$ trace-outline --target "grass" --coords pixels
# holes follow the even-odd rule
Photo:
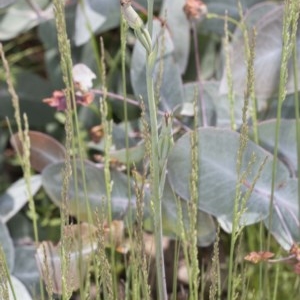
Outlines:
[[[96,288],[94,299],[211,299],[272,299],[295,298],[299,295],[300,279],[291,272],[291,267],[285,264],[269,264],[251,265],[242,258],[251,251],[270,251],[282,256],[282,251],[269,232],[260,224],[247,227],[240,226],[241,215],[245,210],[246,203],[264,167],[265,160],[262,164],[248,193],[242,196],[241,187],[250,173],[256,158],[253,154],[246,170],[242,170],[242,158],[248,142],[248,116],[251,115],[255,130],[254,140],[258,143],[256,100],[254,88],[255,33],[250,39],[243,23],[242,28],[245,42],[247,71],[247,84],[245,95],[243,113],[243,123],[240,129],[240,142],[236,162],[237,181],[232,230],[231,237],[218,229],[215,242],[208,257],[201,257],[202,250],[197,246],[197,211],[199,194],[197,187],[199,168],[198,148],[201,138],[195,129],[191,136],[191,145],[192,169],[189,182],[191,198],[188,206],[189,226],[185,226],[183,220],[183,212],[178,204],[179,225],[182,233],[180,241],[176,242],[173,250],[164,248],[162,210],[163,193],[166,177],[166,166],[164,162],[173,146],[172,116],[164,114],[162,130],[158,132],[159,120],[157,113],[157,88],[152,76],[156,60],[159,55],[155,44],[152,40],[153,22],[153,1],[148,1],[148,27],[145,29],[143,22],[130,5],[124,4],[121,26],[121,60],[125,122],[128,114],[126,84],[126,44],[127,24],[134,30],[137,38],[145,48],[147,97],[150,123],[148,125],[144,105],[142,119],[146,148],[146,156],[143,164],[144,174],[139,174],[136,168],[126,164],[126,171],[128,176],[133,174],[136,200],[136,222],[125,224],[127,228],[127,240],[130,250],[129,255],[125,250],[119,255],[116,239],[119,233],[112,217],[112,193],[111,158],[109,154],[112,143],[112,121],[109,114],[103,40],[100,44],[102,59],[98,63],[102,92],[99,108],[104,132],[106,137],[104,147],[105,151],[104,166],[106,197],[102,200],[108,204],[102,211],[93,211],[90,206],[86,181],[85,162],[86,152],[81,135],[80,123],[76,108],[76,98],[72,75],[72,61],[70,42],[67,35],[63,5],[62,1],[54,0],[55,14],[59,48],[66,98],[65,139],[66,155],[64,164],[60,213],[61,221],[60,257],[62,278],[53,278],[61,281],[62,289],[59,298],[68,300],[73,298],[72,280],[74,275],[69,273],[73,263],[70,258],[73,251],[72,238],[65,229],[69,225],[70,215],[68,206],[71,175],[82,179],[85,201],[89,224],[96,225],[96,239],[90,227],[86,240],[77,239],[79,250],[83,250],[87,244],[93,249],[88,260],[88,275],[84,281],[80,281],[77,294],[79,299],[92,298],[92,288]],[[297,66],[296,32],[299,15],[297,1],[286,1],[283,34],[283,50],[281,62],[280,84],[278,102],[274,157],[278,155],[279,133],[282,105],[286,95],[287,67],[289,59],[293,56],[293,64]],[[40,241],[35,203],[30,186],[30,141],[28,137],[28,122],[26,115],[21,117],[18,97],[14,89],[8,65],[1,46],[0,50],[6,71],[6,76],[15,112],[15,118],[21,140],[25,150],[20,159],[23,172],[26,179],[29,198],[29,210],[32,218],[36,245]],[[150,215],[155,243],[150,248],[154,249],[154,257],[150,254],[145,241],[143,226],[143,219],[145,211],[145,194],[144,187],[149,184],[151,193],[150,206]],[[234,96],[229,53],[226,57],[227,75],[231,113],[231,126],[234,131],[236,127],[234,117]],[[298,161],[300,162],[299,101],[295,92],[295,105]],[[172,266],[174,270],[171,287],[167,283],[169,274],[164,262],[167,255],[175,254]],[[0,256],[0,274],[11,285],[10,277],[1,247]],[[177,268],[181,263],[185,265],[188,281],[184,284],[178,280]],[[272,177],[270,215],[272,216],[273,201],[277,165],[274,159]],[[47,294],[41,293],[40,299],[54,299],[52,282],[45,286]],[[194,114],[194,128],[198,128],[197,107],[198,89],[195,93]],[[8,299],[8,284],[0,284],[0,298]],[[86,258],[80,255],[77,262],[79,274],[83,273],[82,264]],[[48,265],[44,261],[46,276],[53,279]],[[225,47],[230,43],[227,27],[225,27]],[[129,148],[128,134],[129,130],[126,124],[126,149]],[[77,223],[81,222],[79,208],[76,217]],[[128,182],[128,197],[131,198],[131,186]],[[79,187],[75,186],[75,195],[79,195]],[[297,68],[294,67],[295,78],[298,78]],[[155,279],[153,285],[149,279],[152,275]],[[225,16],[225,26],[229,20]],[[77,163],[81,171],[77,172]],[[298,167],[298,179],[300,174]],[[298,180],[298,192],[300,188]]]

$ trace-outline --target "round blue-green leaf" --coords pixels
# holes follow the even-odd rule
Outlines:
[[[200,103],[200,98],[201,96],[205,104],[204,111],[206,117],[208,126],[227,127],[227,128],[231,127],[231,106],[230,101],[226,95],[220,95],[219,90],[220,83],[216,81],[203,81],[200,86],[198,82],[192,82],[184,84],[184,101],[183,108],[181,112],[182,115],[193,116],[194,112],[193,104],[195,100],[195,97],[197,97],[196,101]],[[232,109],[234,113],[234,123],[239,127],[242,123],[242,112],[244,104],[244,98],[237,95],[234,100]],[[198,124],[203,124],[203,115],[202,111],[203,109],[202,106],[199,110],[198,115],[199,119]]]
[[[102,15],[106,18],[106,20],[100,27],[96,32],[98,34],[109,30],[119,26],[120,20],[120,0],[88,0],[88,2],[90,6],[93,11]],[[140,12],[139,10],[142,6],[146,11],[147,7],[147,0],[136,0],[135,2],[139,4],[134,8],[136,9],[139,14]],[[154,3],[154,8],[157,10],[162,0],[155,0]]]
[[[143,142],[127,149],[125,148],[118,150],[114,150],[110,151],[110,156],[120,162],[124,164],[128,164],[127,163],[131,164],[135,164],[141,161],[142,161],[145,156],[145,143]]]
[[[63,160],[66,154],[66,151],[63,145],[61,144],[55,139],[49,135],[38,131],[28,131],[28,137],[30,141],[30,165],[35,171],[40,172],[49,164]],[[18,133],[11,136],[10,142],[14,149],[18,153],[24,153],[22,142],[19,137]]]
[[[160,15],[162,19],[166,18],[167,24],[167,28],[170,30],[175,49],[174,50],[174,56],[177,63],[180,69],[181,74],[184,73],[187,66],[189,56],[190,44],[190,24],[184,12],[183,8],[185,4],[186,0],[177,0],[175,6],[173,0],[165,0],[162,6]]]
[[[73,168],[68,191],[68,208],[70,214],[79,217],[81,221],[88,221],[88,206],[93,215],[97,209],[100,214],[103,208],[107,211],[108,207],[104,168],[98,167],[94,164],[86,161],[82,170],[80,161],[76,161],[75,169]],[[132,183],[131,183],[131,199],[128,195],[128,180],[131,180],[124,174],[112,169],[110,172],[112,185],[111,200],[112,218],[121,218],[131,211],[135,209],[135,196]],[[64,162],[53,164],[45,168],[42,173],[42,184],[50,198],[56,205],[60,206],[62,202],[63,174]],[[85,177],[86,190],[86,194],[85,196],[84,181]],[[77,177],[75,180],[75,173]]]
[[[6,8],[11,5],[15,3],[17,1],[15,0],[2,0],[0,4],[0,9],[2,9]]]
[[[13,217],[27,202],[29,198],[28,193],[28,188],[26,182],[24,178],[17,181],[10,186],[3,195],[0,196],[0,221],[5,223]],[[38,191],[41,186],[41,175],[33,175],[29,180],[32,196]]]
[[[182,217],[182,223],[185,230],[189,230],[190,222],[188,211],[188,203],[175,195],[174,194],[169,183],[169,180],[166,180],[166,182],[162,200],[162,212],[163,226],[164,232],[169,234],[173,233],[180,238],[182,230],[180,222],[180,217]],[[198,209],[197,214],[197,222],[196,226],[197,232],[197,240],[198,246],[205,247],[210,245],[214,242],[216,235],[216,226],[212,216]],[[181,213],[179,208],[179,204],[181,207]]]
[[[104,24],[106,20],[105,16],[93,10],[90,6],[89,1],[84,1],[77,3],[76,11],[75,24],[75,33],[74,40],[76,46],[80,46],[88,42],[92,34]]]
[[[12,293],[11,289],[9,287],[9,300],[21,299],[24,300],[31,300],[33,299],[24,285],[20,280],[13,276],[11,276],[12,285],[13,287],[14,293]],[[14,298],[14,294],[17,297],[15,298]]]
[[[39,9],[39,12],[34,11],[32,7],[28,1],[24,0],[17,0],[16,3],[8,8],[5,14],[2,15],[0,19],[0,40],[8,40],[13,38],[17,36],[22,33],[26,32],[40,23],[48,19],[53,17],[53,12],[52,5],[46,0],[36,0],[35,4],[36,4]]]
[[[10,272],[13,270],[15,257],[15,251],[12,239],[11,238],[8,230],[5,224],[0,221],[0,244],[4,252],[5,256],[6,263],[9,271]]]
[[[100,27],[96,31],[98,34],[109,30],[118,26],[119,26],[120,20],[120,1],[118,0],[100,0],[102,1],[94,0],[88,0],[88,2],[92,10],[96,13],[100,14],[105,18],[105,22],[102,23]]]
[[[295,173],[298,168],[297,156],[296,133],[296,120],[286,120],[284,119],[280,121],[278,150],[279,158],[289,168],[292,175],[295,175]],[[272,119],[261,123],[258,126],[258,134],[259,144],[264,148],[272,153],[273,153],[275,145],[276,120]],[[251,134],[253,137],[253,130],[251,130]]]
[[[16,83],[15,88],[20,100],[21,115],[26,112],[30,126],[34,127],[38,127],[45,126],[48,122],[53,121],[54,109],[51,108],[43,103],[42,99],[50,97],[53,91],[50,82],[35,74],[28,71],[23,70],[19,70],[18,74],[15,77]],[[7,117],[10,119],[14,119],[14,111],[11,102],[11,96],[7,90],[7,86],[0,82],[0,89],[2,89],[1,99],[0,104],[0,116]]]
[[[272,171],[273,159],[272,154],[267,152],[262,148],[250,141],[248,143],[243,154],[241,164],[241,174],[245,172],[248,174],[241,182],[237,174],[237,154],[240,147],[240,141],[241,137],[238,133],[228,130],[224,130],[213,128],[202,128],[196,131],[199,139],[198,148],[199,163],[198,186],[198,191],[199,195],[198,204],[199,209],[211,214],[224,221],[227,225],[227,230],[230,231],[232,226],[234,202],[236,195],[236,187],[238,182],[240,186],[241,197],[245,196],[253,183],[265,158],[268,158],[257,181],[249,198],[245,204],[245,212],[241,215],[240,225],[249,225],[268,218],[271,194]],[[190,197],[191,163],[191,133],[187,133],[176,142],[170,154],[168,161],[168,175],[172,189],[182,198],[189,202]],[[278,215],[287,207],[287,203],[295,203],[295,198],[291,199],[291,194],[285,186],[289,178],[289,173],[287,168],[278,160],[275,182],[275,189],[274,196],[275,202],[274,207],[275,211]],[[274,221],[274,230],[271,232],[276,236],[281,236],[281,224],[276,225]],[[297,215],[297,207],[289,211],[291,216]],[[242,201],[239,196],[239,207],[243,206]],[[296,229],[287,227],[290,233]]]
[[[36,251],[36,246],[32,245],[26,245],[22,246],[17,246],[15,249],[15,262],[13,271],[13,275],[19,279],[33,294],[40,293],[39,285],[40,281],[40,275],[38,270],[36,261],[35,257]]]
[[[272,222],[273,223],[269,224],[269,218],[264,220],[266,227],[270,230],[272,234],[279,243],[284,249],[288,251],[294,243],[298,244],[300,240],[299,231],[300,222],[299,221],[299,213],[298,190],[298,180],[294,179],[290,179],[285,182],[283,186],[278,187],[274,196],[274,202],[272,212]],[[268,201],[263,205],[269,205],[269,201]]]
[[[229,18],[239,21],[240,17],[236,0],[206,0],[205,3],[207,5],[207,9],[210,14],[215,14],[220,16],[224,16],[224,18],[226,14]],[[215,33],[220,35],[224,35],[224,19],[216,17],[208,18],[203,20],[200,24],[199,29],[204,32]],[[240,2],[243,12],[247,12],[248,10],[256,5],[260,5],[256,3],[269,2],[264,0],[245,0]],[[233,32],[235,25],[228,21],[228,29]]]
[[[282,36],[284,5],[271,6],[267,13],[264,6],[260,5],[259,7],[254,7],[250,9],[245,19],[246,24],[249,25],[250,34],[251,36],[251,29],[254,25],[256,31],[255,42],[254,76],[255,82],[255,92],[258,99],[258,103],[259,109],[265,108],[266,103],[266,99],[278,94],[278,90],[280,77],[281,59],[283,41]],[[243,34],[238,29],[235,33],[231,46],[230,55],[234,92],[240,95],[244,95],[247,79],[247,67],[245,63],[245,51]],[[289,74],[286,87],[287,93],[292,93],[295,91],[294,84],[294,77],[292,69],[292,64],[288,65]],[[226,70],[224,70],[220,88],[220,93],[227,93],[228,91]],[[300,32],[298,29],[296,37],[296,45],[299,50],[300,47]],[[254,15],[263,13],[263,17],[257,18]],[[300,53],[298,50],[298,62],[300,57]],[[300,79],[298,79],[298,86],[300,86]],[[298,71],[300,65],[297,65]],[[262,11],[263,12],[259,12],[258,8]]]

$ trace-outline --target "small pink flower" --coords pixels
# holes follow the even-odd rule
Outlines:
[[[90,92],[83,93],[79,92],[77,92],[75,98],[76,96],[76,103],[80,104],[84,106],[89,106],[87,105],[91,104],[94,99],[94,94]]]
[[[43,99],[43,102],[47,104],[51,107],[55,107],[58,111],[62,111],[66,109],[66,97],[64,92],[62,91],[56,91],[58,90],[54,91],[51,98],[49,98]]]
[[[204,3],[200,0],[186,0],[186,2],[183,9],[188,19],[199,19],[204,15],[207,13],[207,7],[205,3]]]
[[[66,97],[64,92],[62,91],[54,91],[52,97],[50,98],[43,99],[43,102],[47,104],[51,107],[55,107],[58,111],[62,111],[66,110],[67,107],[66,102]],[[75,97],[76,103],[84,106],[88,106],[94,99],[94,94],[90,92],[87,92],[83,93],[78,91],[77,93],[76,91]]]
[[[273,253],[266,251],[260,251],[256,252],[251,252],[246,256],[243,258],[246,260],[256,264],[262,261],[266,261],[274,256],[274,253]]]

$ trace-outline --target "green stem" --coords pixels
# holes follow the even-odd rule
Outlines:
[[[201,111],[202,123],[203,127],[207,127],[208,125],[207,115],[206,104],[203,95],[203,87],[201,79],[201,69],[200,58],[199,43],[198,39],[196,23],[193,21],[191,21],[190,24],[192,31],[193,42],[195,54],[196,71],[197,75],[198,91],[199,107],[200,105]]]
[[[151,164],[150,170],[151,176],[151,188],[152,202],[154,205],[154,228],[156,251],[156,270],[158,291],[159,295],[158,299],[162,300],[166,300],[167,298],[166,279],[165,274],[164,257],[162,241],[163,237],[162,232],[162,216],[161,199],[162,191],[160,191],[160,171],[158,147],[159,138],[158,137],[157,110],[154,92],[154,87],[153,76],[152,76],[154,64],[153,59],[153,52],[147,53],[146,73],[147,91],[150,119],[151,137],[151,158],[150,156]],[[152,37],[153,25],[153,0],[148,0],[148,29],[150,37]]]
[[[148,29],[150,37],[152,37],[153,25],[153,6],[154,2],[155,1],[151,0],[146,1],[148,2]]]
[[[227,16],[215,14],[213,13],[208,13],[206,16],[207,19],[218,19],[226,21],[226,19],[231,23],[237,27],[241,29],[241,25],[239,21],[238,21],[233,18]]]
[[[286,85],[288,73],[288,61],[292,53],[290,52],[295,46],[294,41],[295,43],[296,35],[298,14],[295,13],[297,8],[297,1],[295,0],[290,2],[286,1],[285,4],[283,19],[282,50],[281,58],[280,75],[277,110],[276,124],[275,133],[274,152],[273,154],[274,156],[272,168],[272,177],[271,190],[269,212],[269,217],[268,226],[269,228],[267,240],[267,252],[270,248],[271,238],[271,233],[273,214],[273,209],[275,188],[277,169],[278,161],[277,163],[280,130],[282,105],[286,95]],[[265,289],[268,293],[268,272],[267,268],[265,268],[264,277],[265,285],[267,288]]]
[[[298,218],[300,221],[300,179],[299,181],[300,175],[300,124],[299,107],[298,86],[298,68],[297,49],[297,45],[296,36],[294,42],[293,56],[294,76],[294,86],[295,94],[294,92],[295,112],[295,124],[296,130],[297,150],[297,158],[298,164],[297,168],[298,188]]]
[[[225,54],[225,63],[226,77],[228,89],[228,97],[230,108],[230,119],[231,129],[235,131],[237,126],[236,125],[234,109],[235,97],[234,98],[233,84],[232,71],[231,64],[231,60],[229,46],[229,38],[228,21],[228,17],[226,14],[224,22],[224,28],[225,36],[224,40]]]
[[[147,73],[146,77],[149,109],[150,118],[151,136],[151,155],[150,159],[152,163],[151,166],[151,193],[154,205],[154,231],[155,235],[156,255],[156,266],[157,280],[159,295],[159,300],[167,299],[166,283],[164,262],[164,258],[162,242],[162,223],[161,200],[159,187],[160,187],[159,164],[158,147],[158,132],[156,105],[154,94],[154,85],[152,76],[151,59],[151,54],[148,54],[147,61],[146,69]]]
[[[130,178],[130,170],[129,153],[128,148],[129,150],[129,142],[128,135],[129,137],[128,118],[128,107],[127,98],[126,77],[126,39],[127,25],[122,15],[121,18],[121,59],[122,79],[123,101],[123,110],[125,126],[125,139],[126,155],[126,159],[127,165],[126,163],[127,174],[128,178]],[[127,184],[128,194],[129,199],[131,199],[131,184],[130,180],[128,180]],[[128,224],[130,229],[131,229],[132,212],[131,205],[129,205],[129,216],[130,224]]]
[[[93,33],[93,31],[91,23],[86,11],[86,5],[85,1],[81,0],[79,1],[79,5],[80,5],[84,16],[85,22],[85,24],[87,28],[91,37],[90,42],[92,46],[93,52],[94,57],[96,62],[98,74],[99,76],[102,72],[102,68],[100,60],[98,53],[98,40]]]
[[[281,269],[281,268],[280,264],[277,264],[276,267],[275,275],[275,279],[273,291],[274,291],[273,298],[271,299],[275,300],[278,299],[277,296],[279,281],[279,277]]]
[[[267,242],[267,252],[270,248],[271,236],[270,230],[271,232],[273,210],[272,210],[274,202],[275,185],[277,169],[277,161],[278,153],[279,139],[281,119],[281,115],[282,105],[286,95],[287,70],[287,63],[290,56],[288,51],[292,45],[290,44],[295,41],[290,41],[290,35],[289,28],[291,21],[288,16],[292,13],[290,7],[285,7],[283,19],[283,39],[282,46],[281,63],[280,70],[279,87],[278,96],[277,111],[276,120],[274,148],[272,170],[271,195],[270,199],[269,214],[269,219],[268,226],[269,228]]]

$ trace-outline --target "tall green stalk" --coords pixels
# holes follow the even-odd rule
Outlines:
[[[272,224],[272,215],[274,200],[275,186],[277,167],[277,161],[279,140],[279,136],[281,120],[281,113],[283,101],[285,100],[286,94],[286,86],[288,75],[288,62],[291,56],[293,48],[294,48],[293,43],[295,42],[297,29],[297,24],[299,16],[299,4],[298,0],[294,0],[292,1],[286,1],[283,19],[283,38],[281,60],[280,75],[279,88],[278,95],[277,112],[275,133],[274,152],[274,158],[272,168],[272,174],[271,195],[269,211],[269,222],[268,227],[271,228]],[[271,235],[269,230],[268,234],[267,245],[268,250],[270,246]]]
[[[159,142],[157,116],[157,110],[154,90],[153,71],[155,63],[156,55],[155,51],[152,46],[152,42],[151,37],[153,25],[152,23],[153,5],[153,0],[148,0],[148,27],[149,31],[145,28],[143,22],[131,6],[131,0],[120,0],[123,15],[128,24],[134,31],[138,39],[146,50],[146,78],[148,102],[150,121],[150,136],[151,142],[150,165],[151,187],[151,203],[153,210],[154,225],[156,264],[156,269],[158,293],[158,299],[162,300],[167,299],[166,280],[165,276],[164,257],[162,242],[162,217],[161,200],[164,186],[163,182],[165,177],[164,170],[160,165],[161,153],[159,150]]]
[[[188,204],[188,209],[189,227],[187,231],[188,243],[187,251],[189,256],[187,257],[190,261],[190,265],[188,269],[189,283],[189,292],[191,300],[196,300],[198,299],[200,280],[200,274],[198,257],[198,253],[197,224],[198,219],[199,193],[198,189],[199,173],[199,155],[200,139],[198,129],[198,103],[197,99],[199,99],[198,92],[196,89],[194,99],[194,129],[191,133],[191,159],[192,165],[190,179],[190,200]],[[205,123],[203,119],[203,126],[205,126]]]
[[[160,185],[159,162],[158,155],[158,147],[157,149],[158,141],[157,124],[156,107],[154,97],[154,93],[152,73],[152,69],[150,66],[149,56],[147,59],[147,85],[149,106],[150,116],[151,138],[151,164],[150,168],[151,176],[151,190],[152,198],[154,205],[154,228],[155,234],[156,256],[157,279],[159,290],[159,299],[166,299],[167,296],[165,282],[165,276],[164,259],[162,243],[162,223],[161,200],[159,187]]]
[[[234,299],[235,297],[237,283],[239,283],[240,278],[236,274],[236,264],[234,268],[234,255],[236,248],[236,243],[243,228],[240,225],[241,217],[246,206],[246,203],[250,196],[256,182],[259,177],[265,161],[261,166],[250,188],[243,197],[241,189],[243,183],[247,176],[251,171],[251,166],[255,161],[255,156],[252,157],[245,171],[242,170],[243,162],[243,156],[248,143],[248,124],[247,124],[249,105],[249,98],[251,98],[251,91],[254,91],[254,42],[249,44],[247,35],[247,43],[245,43],[247,64],[247,82],[244,99],[244,104],[242,118],[243,122],[241,128],[241,132],[238,153],[237,152],[236,170],[237,174],[236,193],[234,203],[233,211],[232,234],[230,246],[228,278],[228,293],[227,300]]]
[[[241,20],[240,24],[241,30],[243,34],[244,44],[244,51],[247,62],[247,67],[253,74],[249,75],[253,78],[254,81],[254,67],[253,68],[255,56],[254,50],[255,48],[255,39],[256,33],[255,29],[252,29],[252,31],[250,35],[249,35],[242,8],[241,1],[238,1],[238,9]],[[247,91],[247,97],[251,98],[251,102],[252,106],[248,106],[251,113],[252,120],[253,126],[252,124],[253,132],[253,138],[255,143],[258,144],[258,135],[257,112],[257,100],[255,94],[255,86],[254,82],[253,83],[249,85],[249,89]],[[253,54],[251,54],[251,49],[253,49]],[[253,58],[251,58],[251,55],[253,55]],[[248,65],[250,61],[251,65]]]
[[[228,89],[228,97],[230,109],[230,121],[231,129],[235,131],[237,127],[235,118],[234,109],[235,98],[234,94],[233,85],[232,71],[231,64],[231,60],[229,46],[229,38],[228,21],[228,17],[227,14],[224,23],[224,29],[225,35],[224,39],[225,55],[226,77]]]
[[[300,221],[300,118],[299,113],[300,105],[299,107],[298,87],[299,89],[298,82],[298,78],[299,78],[298,73],[298,69],[297,48],[297,37],[295,36],[293,51],[293,58],[294,78],[294,86],[295,94],[294,92],[295,113],[295,120],[297,148],[297,158],[298,164],[297,168],[298,188],[298,218]]]
[[[271,249],[270,248],[271,238],[271,230],[272,226],[273,214],[274,197],[276,180],[277,170],[277,162],[278,152],[279,138],[281,119],[281,113],[283,102],[286,96],[286,86],[288,75],[288,62],[292,54],[294,47],[293,43],[295,42],[296,38],[296,34],[298,25],[299,11],[299,1],[295,0],[289,1],[285,1],[285,5],[283,17],[282,46],[280,73],[277,107],[276,125],[275,130],[274,152],[273,154],[274,156],[272,168],[272,172],[271,193],[269,211],[269,216],[268,227],[271,229],[268,231],[267,244],[267,250]],[[264,283],[266,287],[268,287],[268,270],[269,269],[265,268],[264,277]],[[264,289],[267,293],[267,297],[269,297],[269,292],[268,288]],[[263,296],[266,297],[266,294]]]
[[[30,165],[30,140],[28,134],[29,128],[27,116],[25,113],[23,116],[25,130],[23,131],[21,115],[19,100],[19,98],[14,88],[11,74],[9,65],[4,52],[2,44],[0,42],[0,56],[3,63],[4,70],[7,83],[8,87],[8,91],[12,98],[12,105],[14,109],[14,115],[17,126],[19,138],[23,146],[23,152],[21,156],[19,152],[20,157],[21,165],[23,171],[26,184],[26,188],[29,199],[29,209],[33,219],[33,227],[34,237],[36,244],[39,242],[38,227],[37,222],[37,218],[34,199],[32,195],[30,181],[31,172]],[[44,290],[42,285],[42,281],[40,278],[40,283],[41,299],[44,299]],[[9,122],[7,123],[10,128]]]
[[[77,161],[74,156],[72,159],[72,154],[77,148],[78,150],[80,167],[81,167],[80,173],[82,180],[89,222],[92,223],[92,216],[88,201],[84,162],[84,149],[82,140],[80,138],[80,130],[76,107],[75,93],[74,88],[72,72],[73,63],[72,62],[70,41],[69,41],[66,30],[66,25],[63,2],[59,0],[54,0],[54,8],[59,50],[61,58],[61,66],[64,82],[66,87],[65,92],[67,109],[65,113],[66,115],[65,129],[66,137],[66,151],[65,164],[63,172],[62,200],[61,213],[61,218],[62,222],[61,231],[62,236],[61,241],[62,245],[61,249],[62,263],[62,271],[63,299],[69,299],[69,296],[72,292],[69,287],[68,275],[67,272],[69,269],[69,258],[70,248],[68,238],[64,233],[63,227],[68,221],[68,193],[71,177],[73,172],[74,182],[78,182]],[[79,273],[83,271],[80,269],[82,256],[79,256]],[[83,287],[81,284],[80,291],[80,297],[83,298]],[[75,183],[75,194],[78,195],[78,187]],[[80,221],[80,215],[78,211],[78,220]]]
[[[126,75],[126,35],[128,28],[127,24],[122,15],[121,17],[121,59],[122,81],[123,103],[123,110],[125,126],[125,136],[126,158],[126,162],[127,162],[126,166],[127,174],[128,178],[130,178],[130,171],[129,150],[128,152],[129,146],[129,140],[128,135],[129,137],[128,114],[128,103],[127,98]],[[131,199],[131,184],[129,179],[127,183],[128,194],[128,198]],[[129,215],[129,220],[133,219],[131,206],[130,204],[128,213]],[[131,223],[130,221],[128,225],[131,230]]]

